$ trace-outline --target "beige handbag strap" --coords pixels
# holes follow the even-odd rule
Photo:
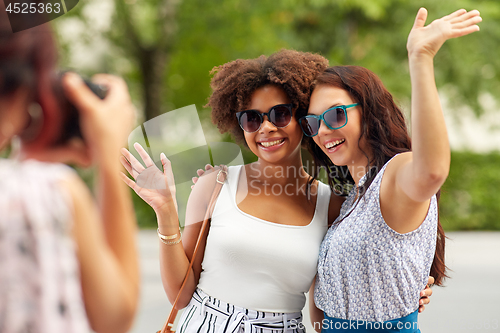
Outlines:
[[[158,333],[163,333],[174,332],[173,328],[174,322],[178,312],[176,306],[182,292],[185,286],[189,276],[202,239],[205,232],[209,224],[210,218],[219,194],[223,184],[226,179],[227,175],[227,166],[221,165],[218,173],[216,179],[216,184],[207,208],[203,222],[194,250],[189,266],[187,270],[186,275],[181,286],[178,294],[173,304],[172,309],[167,320],[164,325],[161,331],[156,332]]]

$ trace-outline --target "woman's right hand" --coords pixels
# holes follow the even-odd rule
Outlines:
[[[153,208],[157,214],[163,211],[170,211],[173,206],[177,214],[177,203],[175,197],[176,192],[174,178],[171,167],[171,163],[163,153],[160,156],[164,171],[160,171],[156,166],[153,161],[144,149],[139,143],[135,143],[134,147],[141,157],[146,167],[146,168],[125,148],[121,148],[122,156],[119,158],[122,164],[134,180],[132,180],[123,173],[121,173],[121,177],[128,186],[135,191],[137,195]]]
[[[93,162],[101,166],[108,163],[119,167],[117,161],[119,154],[119,150],[127,142],[127,138],[133,126],[135,117],[135,110],[130,97],[126,83],[123,79],[111,75],[103,74],[93,75],[92,82],[108,87],[108,93],[103,101],[98,97],[87,87],[82,79],[77,74],[69,72],[64,75],[63,80],[66,95],[79,111],[80,125],[85,144],[90,151]]]

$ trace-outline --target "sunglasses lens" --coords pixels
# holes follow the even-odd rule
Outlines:
[[[346,115],[345,111],[341,108],[334,108],[324,114],[324,118],[330,127],[335,128],[339,128],[345,125],[346,123]]]
[[[257,111],[248,111],[242,113],[239,119],[240,124],[243,129],[247,132],[253,133],[259,129],[261,124],[261,119]]]
[[[288,106],[278,105],[280,106],[275,106],[270,112],[269,117],[270,115],[270,120],[275,126],[280,127],[284,127],[288,125],[290,123],[291,119],[291,111]]]
[[[319,127],[319,119],[311,117],[306,117],[301,119],[300,125],[303,131],[306,136],[314,136],[318,133]]]

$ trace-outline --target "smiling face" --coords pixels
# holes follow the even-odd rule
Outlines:
[[[362,118],[362,111],[360,105],[347,109],[347,123],[344,127],[334,130],[329,129],[322,120],[317,135],[313,137],[315,142],[331,160],[334,164],[339,166],[362,165],[366,165],[368,161],[363,151],[369,153],[365,147],[364,140],[359,141],[361,136]],[[340,105],[347,105],[359,102],[352,98],[346,90],[332,86],[324,85],[317,85],[312,94],[308,114],[320,115],[328,109]]]
[[[268,117],[264,115],[264,120],[259,129],[253,133],[244,132],[244,136],[249,149],[261,160],[273,164],[295,164],[297,157],[300,162],[300,152],[302,136],[302,131],[296,119],[292,116],[290,123],[285,127],[279,128],[269,121]],[[251,96],[250,101],[245,110],[256,110],[262,113],[267,113],[273,106],[281,104],[287,104],[291,102],[284,90],[277,86],[273,85],[267,85],[255,90]]]

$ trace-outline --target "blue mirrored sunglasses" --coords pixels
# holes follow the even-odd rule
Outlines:
[[[309,137],[313,137],[317,135],[320,127],[320,122],[321,120],[325,123],[328,128],[332,130],[339,129],[343,127],[347,124],[348,119],[346,110],[349,108],[360,105],[359,103],[355,103],[355,104],[335,106],[328,109],[320,115],[307,115],[299,119],[299,123],[304,134]]]

